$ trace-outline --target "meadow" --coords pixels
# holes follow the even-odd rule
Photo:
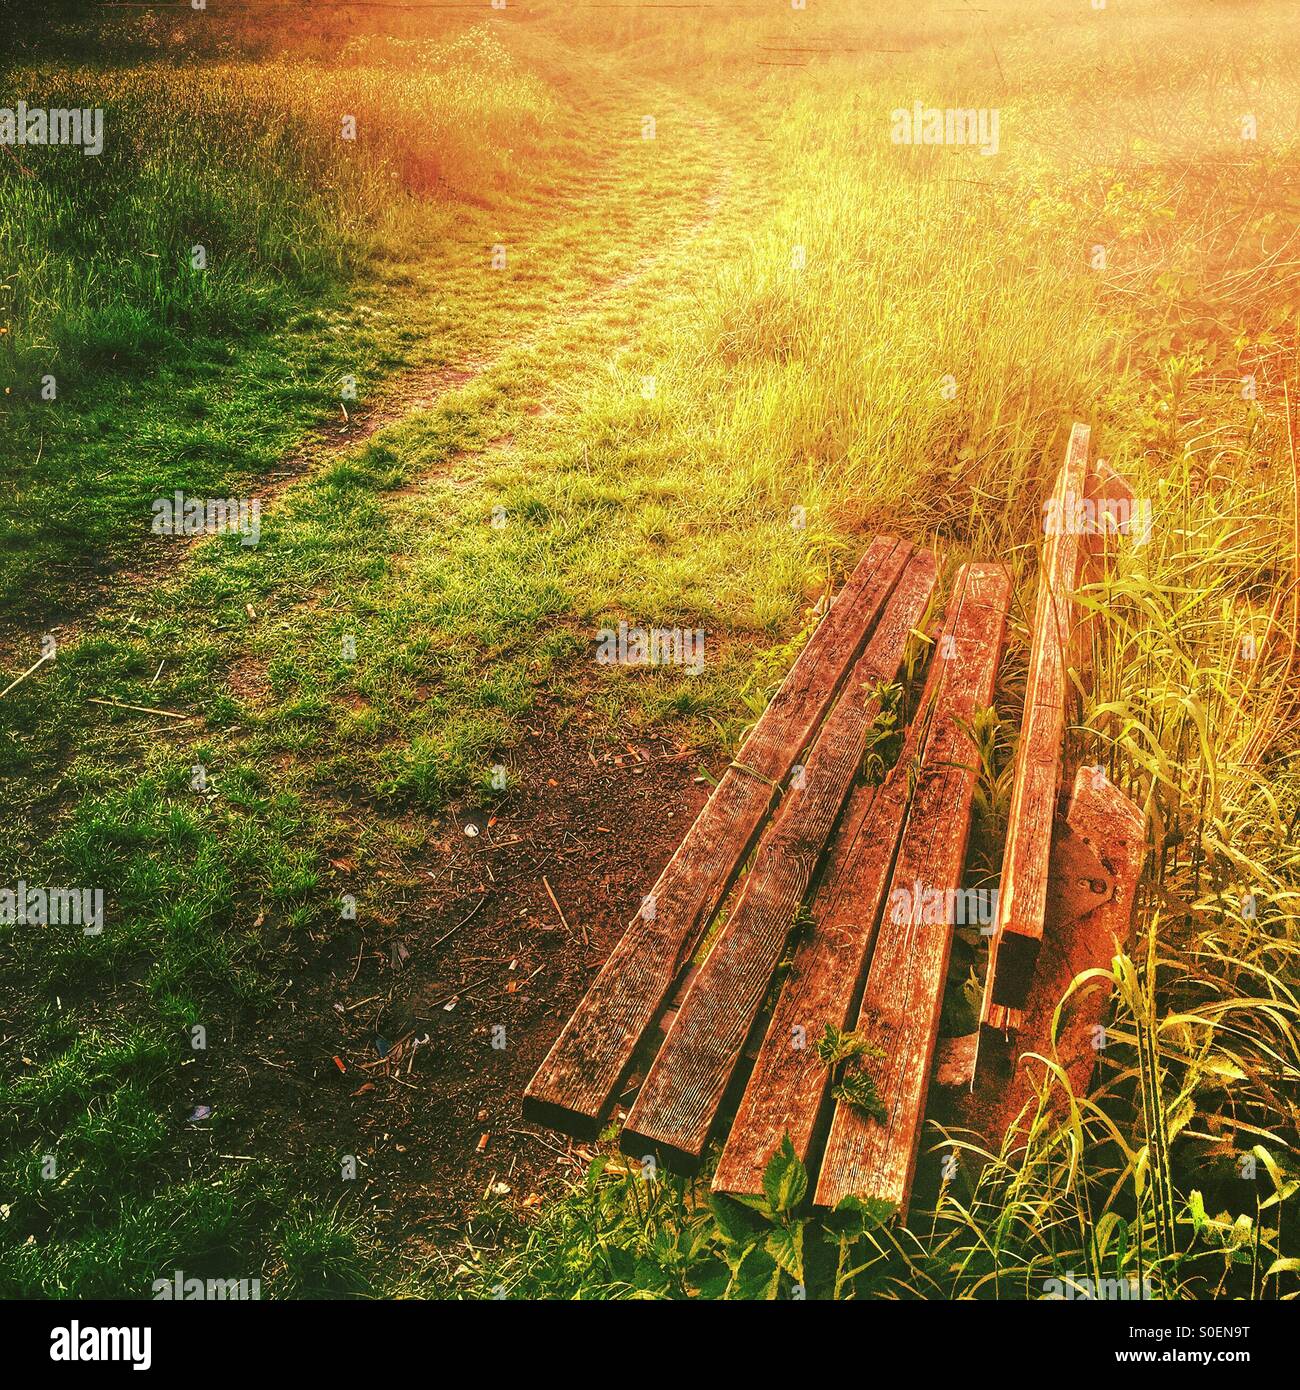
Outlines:
[[[1294,1297],[1297,1271],[1297,715],[1300,513],[1293,416],[1300,168],[1294,14],[1278,1],[1154,0],[1094,9],[1082,0],[997,0],[976,13],[930,2],[872,16],[838,0],[743,11],[587,11],[536,2],[489,15],[250,12],[213,2],[204,21],[128,14],[32,44],[5,67],[5,92],[105,108],[106,151],[0,151],[1,478],[0,648],[12,680],[56,637],[59,654],[0,701],[0,880],[104,885],[111,928],[95,939],[20,925],[0,928],[0,1288],[10,1295],[144,1295],[160,1273],[260,1275],[269,1293],[542,1297],[961,1297],[1042,1298],[1050,1280],[1146,1279],[1152,1297]],[[647,1183],[603,1142],[562,1162],[510,1128],[522,1084],[583,976],[566,965],[548,998],[508,992],[502,956],[547,969],[547,946],[486,913],[438,956],[433,945],[472,905],[441,873],[466,816],[509,824],[527,787],[575,772],[538,756],[539,727],[589,749],[660,741],[687,754],[674,796],[717,774],[787,667],[816,610],[880,529],[1011,562],[1018,580],[1010,674],[998,694],[983,794],[987,840],[1004,816],[1041,507],[1074,418],[1153,509],[1151,535],[1081,597],[1096,613],[1092,684],[1070,738],[1143,808],[1150,850],[1131,954],[1114,962],[1117,1000],[1100,1092],[1024,1116],[1019,1145],[987,1153],[970,1135],[927,1134],[921,1166],[956,1147],[964,1160],[904,1228],[857,1209],[811,1218],[798,1165],[775,1165],[767,1201],[747,1209],[677,1178]],[[432,962],[429,994],[452,997],[495,950],[488,997],[466,995],[442,1034],[447,1052],[410,1073],[434,1098],[386,1119],[356,1088],[360,1055],[305,1029],[392,983],[369,948],[398,934]],[[618,619],[708,629],[705,672],[607,673],[590,660],[591,634]],[[149,502],[172,492],[265,499],[259,545],[224,536],[184,546],[149,536]],[[890,113],[917,103],[999,111],[999,152],[895,143]],[[956,952],[944,1028],[957,1033],[983,963],[975,939]],[[486,1028],[509,1011],[526,1044],[483,1084]],[[340,1180],[339,1154],[358,1156],[367,1181]]]

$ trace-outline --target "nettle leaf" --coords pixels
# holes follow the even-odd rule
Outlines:
[[[612,1277],[618,1281],[630,1284],[635,1282],[637,1262],[632,1252],[617,1245],[610,1244],[603,1247]]]
[[[726,1296],[731,1299],[756,1300],[774,1300],[778,1294],[781,1268],[767,1251],[761,1247],[754,1247],[745,1256],[737,1267]]]
[[[1254,1223],[1248,1215],[1241,1213],[1232,1225],[1227,1236],[1227,1241],[1232,1249],[1244,1255],[1249,1253],[1248,1249],[1254,1238]]]
[[[886,1200],[879,1198],[865,1198],[854,1195],[847,1195],[834,1208],[835,1216],[850,1216],[856,1218],[854,1225],[863,1232],[884,1224],[894,1215],[895,1205]]]
[[[770,1215],[770,1209],[766,1197],[762,1196],[736,1193],[728,1195],[730,1201],[765,1218]]]
[[[818,1058],[829,1068],[851,1057],[862,1055],[871,1049],[871,1044],[857,1033],[843,1031],[828,1023],[817,1045]]]
[[[863,1071],[852,1071],[832,1087],[832,1097],[883,1123],[888,1117],[887,1109],[879,1094],[874,1078]]]
[[[717,1300],[722,1299],[732,1278],[732,1271],[723,1260],[708,1260],[692,1272],[691,1278],[694,1295],[699,1298],[709,1300]]]
[[[1195,1118],[1197,1112],[1195,1100],[1188,1096],[1181,1104],[1177,1105],[1167,1119],[1168,1135],[1171,1140],[1178,1134]]]
[[[858,1032],[845,1032],[828,1023],[817,1046],[818,1057],[829,1070],[832,1083],[831,1093],[833,1098],[883,1122],[887,1117],[887,1110],[879,1095],[875,1080],[867,1064],[883,1058],[885,1054],[879,1046]]]
[[[799,1221],[773,1230],[768,1236],[765,1248],[780,1267],[798,1283],[803,1283],[803,1246],[804,1222]]]
[[[765,1168],[762,1181],[769,1209],[774,1215],[790,1211],[802,1201],[807,1194],[808,1182],[806,1170],[795,1154],[788,1133],[784,1138],[780,1149],[773,1156]]]
[[[724,1244],[746,1247],[757,1242],[761,1234],[746,1213],[746,1208],[738,1202],[723,1195],[710,1193],[707,1201],[718,1235]]]
[[[678,1250],[681,1257],[689,1264],[706,1251],[711,1241],[717,1233],[717,1223],[706,1218],[695,1221],[682,1232],[678,1241]]]
[[[652,1261],[647,1259],[640,1259],[636,1263],[632,1282],[638,1292],[650,1295],[660,1295],[666,1293],[672,1285],[666,1273]]]

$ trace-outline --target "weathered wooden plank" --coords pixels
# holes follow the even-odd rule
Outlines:
[[[909,637],[936,583],[934,556],[922,551],[912,557],[842,697],[828,716],[810,754],[801,782],[791,787],[761,842],[737,901],[701,967],[629,1115],[620,1140],[625,1151],[639,1155],[653,1152],[676,1167],[696,1166],[720,1104],[816,866],[847,797],[880,706],[874,688],[897,677]]]
[[[960,1100],[959,1122],[982,1133],[996,1151],[1016,1117],[1042,1087],[1045,1065],[1040,1058],[1052,1058],[1069,1079],[1070,1091],[1076,1098],[1087,1094],[1098,1056],[1096,1032],[1112,990],[1101,976],[1081,985],[1062,1003],[1073,982],[1090,970],[1108,971],[1113,956],[1126,945],[1130,933],[1136,890],[1145,854],[1144,822],[1140,810],[1096,768],[1077,770],[1067,815],[1059,827],[1052,851],[1047,922],[1033,986],[1012,1042],[1001,1031],[986,1030],[980,1041],[975,1087]]]
[[[835,834],[812,906],[809,932],[797,947],[711,1183],[716,1192],[761,1195],[763,1170],[788,1134],[798,1159],[807,1164],[830,1080],[815,1048],[827,1025],[845,1030],[859,993],[912,791],[914,766],[923,752],[927,718],[950,662],[932,660],[916,716],[909,724],[897,762],[880,786],[860,781],[853,789]]]
[[[1021,1053],[1027,1040],[1041,1036],[1067,1072],[1075,1095],[1086,1094],[1097,1057],[1094,1030],[1101,1021],[1111,990],[1084,986],[1075,994],[1058,1020],[1055,1040],[1051,1037],[1058,1004],[1073,980],[1091,968],[1108,969],[1115,954],[1125,948],[1130,935],[1136,892],[1146,852],[1144,819],[1139,808],[1096,767],[1082,767],[1077,772],[1065,821],[1052,849],[1048,915],[1033,997],[1026,1015],[1028,1034],[1017,1039]]]
[[[1072,594],[1078,583],[1087,539],[1077,514],[1085,499],[1090,432],[1087,426],[1075,424],[1053,497],[1045,516],[1047,530],[1034,613],[1027,684],[999,891],[998,916],[992,939],[980,1021],[988,1027],[1006,1027],[1010,1010],[1022,1008],[1030,986],[1044,926],[1052,833],[1062,775],[1063,745],[1071,693],[1067,671],[1069,655],[1074,648],[1075,609]]]
[[[953,908],[966,856],[976,775],[976,754],[961,723],[991,701],[1004,632],[1010,588],[1008,575],[998,566],[966,565],[958,576],[937,658],[951,666],[941,682],[857,1021],[857,1031],[884,1051],[883,1059],[870,1063],[887,1116],[883,1123],[842,1102],[835,1107],[815,1196],[816,1203],[831,1207],[850,1194],[888,1201],[905,1213],[910,1193],[950,953]]]
[[[873,540],[706,804],[527,1087],[523,1104],[524,1116],[584,1138],[592,1137],[639,1044],[658,1019],[664,1004],[755,839],[780,784],[811,739],[871,631],[913,548],[891,536]]]

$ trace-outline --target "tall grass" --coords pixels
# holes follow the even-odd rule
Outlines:
[[[118,69],[39,67],[9,73],[9,87],[35,106],[101,106],[106,139],[102,155],[88,158],[75,148],[11,149],[0,163],[0,255],[11,328],[3,341],[10,378],[29,391],[46,372],[70,382],[83,370],[145,367],[189,331],[236,336],[267,325],[332,282],[351,278],[369,246],[394,229],[406,194],[478,195],[499,187],[542,142],[555,104],[540,82],[521,71],[488,30],[476,29],[446,43],[353,45],[339,65],[319,66],[284,60],[209,63],[188,67],[162,62]]]
[[[47,60],[5,72],[5,101],[103,108],[104,150],[97,158],[70,147],[0,149],[0,480],[7,515],[0,536],[0,607],[15,615],[66,607],[69,588],[84,589],[87,570],[121,559],[148,523],[150,500],[175,488],[230,496],[337,409],[341,385],[351,376],[367,401],[381,372],[410,357],[436,360],[449,352],[447,329],[471,318],[474,305],[453,300],[445,313],[437,291],[412,305],[424,256],[442,256],[459,223],[528,194],[524,168],[542,189],[556,154],[572,153],[573,134],[554,93],[514,59],[488,28],[474,27],[445,41],[358,42],[321,64],[289,53],[260,58],[162,51],[131,65],[111,43],[98,63],[77,68]],[[405,295],[402,324],[390,305]]]

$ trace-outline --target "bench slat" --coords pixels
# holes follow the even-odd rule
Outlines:
[[[859,994],[912,791],[911,767],[920,754],[924,718],[914,718],[908,725],[897,762],[881,785],[856,785],[834,837],[812,907],[810,932],[797,948],[714,1175],[713,1191],[761,1196],[763,1170],[788,1134],[797,1157],[806,1165],[829,1087],[829,1076],[815,1049],[827,1025],[845,1030]],[[931,660],[918,710],[929,708],[945,663]]]
[[[1097,768],[1078,769],[1066,817],[1058,827],[1053,849],[1047,923],[1032,990],[1012,1044],[1001,1033],[986,1031],[980,1040],[974,1086],[961,1103],[961,1122],[979,1130],[997,1148],[1025,1108],[1032,1118],[1045,1091],[1049,1107],[1064,1108],[1069,1098],[1086,1096],[1100,1056],[1095,1031],[1104,1018],[1111,993],[1109,974],[1114,954],[1126,948],[1145,854],[1144,819],[1138,807]],[[1046,1068],[1039,1058],[1052,1058],[1068,1085],[1046,1085]],[[1088,983],[1072,989],[1075,980],[1089,972],[1099,972]]]
[[[665,1002],[754,841],[781,782],[812,737],[866,641],[913,549],[910,544],[888,536],[874,540],[830,607],[649,895],[654,911],[643,909],[629,926],[529,1084],[524,1097],[524,1116],[583,1138],[592,1137],[639,1044],[658,1019]]]
[[[849,1194],[885,1200],[904,1212],[909,1198],[942,1003],[952,935],[952,922],[924,922],[927,898],[917,901],[914,888],[946,894],[960,886],[968,844],[977,755],[960,723],[992,699],[1010,592],[1009,577],[999,565],[967,565],[960,571],[935,660],[943,663],[916,785],[858,1015],[857,1030],[884,1050],[884,1059],[869,1063],[888,1116],[883,1123],[844,1103],[836,1104],[815,1196],[816,1204],[832,1207]],[[908,907],[900,909],[899,890],[906,891]]]
[[[1046,535],[1034,613],[1025,704],[1017,753],[999,893],[997,925],[991,943],[980,1021],[990,1027],[1003,1028],[1026,1001],[1044,928],[1052,837],[1063,766],[1062,759],[1070,692],[1067,667],[1074,646],[1076,614],[1072,594],[1078,584],[1087,540],[1074,521],[1073,512],[1086,497],[1090,432],[1087,426],[1075,423],[1053,497],[1057,527]]]
[[[718,1109],[814,871],[842,809],[880,707],[871,688],[897,678],[910,633],[922,617],[936,581],[936,562],[929,552],[914,554],[843,696],[827,718],[808,759],[802,786],[792,786],[760,844],[738,899],[694,981],[631,1110],[621,1139],[624,1150],[640,1156],[652,1151],[679,1168],[697,1165]]]

